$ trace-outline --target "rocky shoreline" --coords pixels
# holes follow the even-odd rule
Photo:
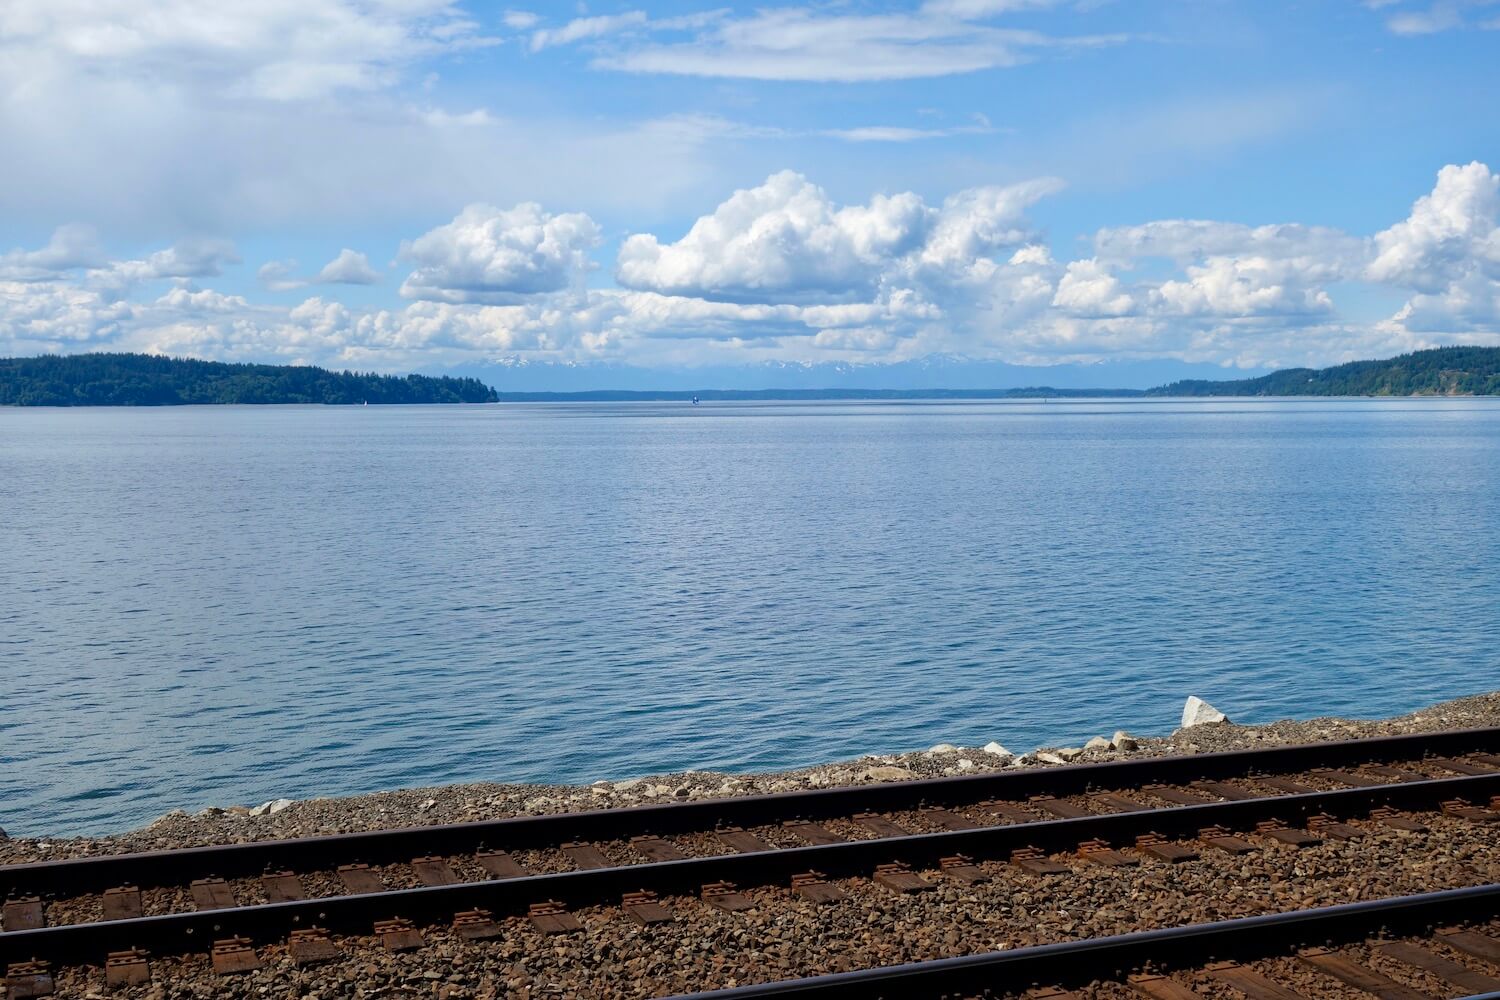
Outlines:
[[[1328,718],[1239,726],[1194,697],[1185,705],[1183,726],[1166,737],[1135,737],[1124,731],[1093,737],[1074,747],[1048,747],[1015,756],[997,742],[978,749],[939,744],[927,751],[881,755],[783,772],[756,774],[691,771],[582,785],[472,784],[398,790],[344,798],[280,799],[258,805],[206,809],[196,814],[174,811],[139,829],[104,837],[0,839],[0,865],[89,855],[122,853],[505,818],[727,796],[764,794],[806,789],[1134,758],[1198,753],[1500,725],[1500,690],[1437,704],[1403,716],[1379,720]]]

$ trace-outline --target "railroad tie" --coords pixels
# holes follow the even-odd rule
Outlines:
[[[1039,875],[1049,875],[1066,873],[1071,870],[1065,865],[1051,860],[1041,851],[1034,847],[1024,847],[1012,851],[1010,860],[1011,864],[1029,873]]]
[[[363,894],[384,892],[387,888],[366,863],[345,864],[336,869],[342,883],[350,894]]]
[[[877,813],[861,813],[852,817],[854,822],[880,837],[884,838],[909,836],[910,832],[885,816]]]
[[[472,941],[488,940],[500,937],[503,933],[490,911],[482,909],[475,909],[456,913],[453,925],[454,934],[465,940]]]
[[[1013,823],[1025,824],[1038,821],[1038,817],[1034,814],[1013,803],[1000,800],[986,800],[978,803],[976,807]]]
[[[1436,939],[1453,948],[1493,964],[1500,965],[1500,940],[1478,931],[1457,927],[1446,927],[1435,930]]]
[[[1299,957],[1307,964],[1357,989],[1373,995],[1381,1000],[1434,1000],[1428,995],[1404,985],[1339,953],[1323,948],[1313,948],[1299,953]]]
[[[1287,845],[1300,848],[1311,846],[1322,843],[1323,838],[1309,831],[1290,828],[1284,822],[1277,820],[1267,820],[1256,823],[1256,833]]]
[[[1340,840],[1351,841],[1361,838],[1364,832],[1358,828],[1343,822],[1328,814],[1316,814],[1307,819],[1307,829],[1321,836]]]
[[[1476,822],[1489,823],[1500,820],[1500,812],[1478,806],[1461,799],[1454,799],[1442,802],[1441,807],[1443,814]]]
[[[1028,989],[1025,995],[1028,1000],[1078,1000],[1077,995],[1071,992],[1063,990],[1056,986],[1039,986]]]
[[[1200,805],[1212,803],[1213,799],[1206,795],[1190,790],[1162,784],[1148,784],[1142,788],[1142,791],[1168,802],[1178,805]]]
[[[1259,797],[1256,793],[1224,781],[1215,781],[1199,780],[1191,783],[1191,787],[1205,792],[1216,797],[1231,801],[1241,801],[1254,799]]]
[[[1495,773],[1495,768],[1459,758],[1433,758],[1427,762],[1466,776],[1491,775]]]
[[[307,898],[305,887],[298,876],[289,871],[271,871],[263,874],[260,879],[269,903],[293,902]]]
[[[1111,848],[1105,840],[1088,840],[1079,845],[1078,853],[1081,858],[1092,863],[1107,867],[1134,867],[1139,865],[1139,859],[1124,854]]]
[[[1112,792],[1093,793],[1090,797],[1092,801],[1113,812],[1137,812],[1150,810],[1152,807],[1123,794]]]
[[[122,951],[111,952],[106,956],[105,970],[106,985],[112,988],[148,984],[151,979],[148,953],[140,949],[130,949]]]
[[[1199,853],[1186,845],[1170,841],[1156,833],[1148,833],[1137,836],[1136,849],[1149,856],[1171,863],[1179,863],[1199,859]]]
[[[461,881],[445,858],[436,856],[416,857],[411,864],[413,871],[424,886],[458,885]]]
[[[476,854],[476,859],[479,863],[493,879],[506,879],[523,877],[527,875],[526,871],[508,852],[501,850],[482,850]]]
[[[1252,780],[1281,792],[1289,794],[1309,794],[1318,790],[1294,779],[1279,776],[1261,775],[1252,775]]]
[[[34,961],[11,964],[7,967],[6,982],[8,1000],[28,1000],[32,998],[49,996],[53,994],[55,985],[50,969],[45,963]]]
[[[909,865],[898,862],[876,865],[873,881],[895,892],[904,894],[934,890],[936,885],[913,872]]]
[[[637,836],[630,841],[633,849],[652,862],[664,862],[685,860],[687,856],[672,843],[661,837],[649,836]]]
[[[1302,995],[1277,983],[1254,971],[1236,963],[1227,961],[1211,963],[1204,970],[1209,976],[1231,987],[1244,995],[1250,1000],[1305,1000]]]
[[[236,936],[217,940],[213,943],[211,951],[211,961],[214,971],[220,975],[231,975],[251,972],[262,968],[262,963],[253,946],[253,942],[248,938]]]
[[[7,900],[0,912],[0,924],[5,932],[39,929],[45,925],[43,905],[39,897],[30,896]]]
[[[1494,754],[1476,753],[1471,755],[1471,759],[1481,763],[1487,764],[1500,769],[1500,755]]]
[[[1311,773],[1329,781],[1351,787],[1381,787],[1385,782],[1363,775],[1341,769],[1322,768],[1312,771]]]
[[[1367,764],[1364,769],[1370,773],[1392,779],[1397,782],[1403,783],[1426,780],[1425,776],[1410,770],[1390,765],[1372,764]]]
[[[107,921],[133,919],[141,918],[143,911],[139,889],[131,884],[108,889],[102,895],[103,919]]]
[[[393,918],[388,920],[376,921],[373,928],[375,936],[379,937],[386,950],[393,953],[420,949],[424,943],[422,936],[411,920],[403,918]]]
[[[819,824],[807,821],[793,820],[783,822],[783,828],[813,846],[823,846],[845,842],[845,838],[836,834]]]
[[[192,881],[190,885],[190,891],[196,910],[203,911],[232,908],[238,905],[228,884],[223,878],[210,877]]]
[[[583,926],[576,916],[568,912],[563,904],[556,900],[530,904],[528,916],[535,927],[543,934],[554,935],[578,932],[582,930]]]
[[[815,871],[804,872],[791,876],[791,887],[794,892],[811,902],[822,905],[837,903],[847,898],[839,888],[828,881],[823,873]]]
[[[622,908],[638,925],[645,926],[676,921],[670,910],[660,903],[657,894],[650,891],[643,890],[624,894],[622,898]]]
[[[754,853],[772,850],[771,846],[757,836],[746,831],[740,827],[726,827],[716,831],[716,836],[727,846],[740,853]]]
[[[1034,796],[1029,800],[1030,804],[1057,817],[1065,819],[1075,819],[1094,815],[1091,811],[1074,803],[1051,796]]]
[[[1428,826],[1419,820],[1406,815],[1391,806],[1382,806],[1371,810],[1369,818],[1390,828],[1417,833],[1428,833]]]
[[[922,816],[947,831],[959,831],[981,829],[983,825],[972,820],[965,816],[947,808],[934,807],[921,810]]]
[[[739,912],[753,908],[753,901],[738,890],[734,883],[726,882],[718,882],[702,885],[702,899],[711,906],[727,912]]]
[[[1206,845],[1233,854],[1244,854],[1254,852],[1257,847],[1242,838],[1233,835],[1225,828],[1221,826],[1212,826],[1200,829],[1198,839]]]
[[[1419,945],[1403,941],[1397,941],[1381,945],[1377,950],[1390,957],[1428,972],[1466,991],[1478,994],[1500,991],[1500,979],[1478,972]]]
[[[577,868],[582,870],[601,869],[611,867],[609,860],[594,845],[583,842],[569,842],[561,845],[560,850]]]
[[[990,881],[990,877],[984,870],[974,863],[973,859],[965,855],[956,855],[941,858],[939,862],[940,869],[945,876],[964,884],[982,884]]]
[[[1128,977],[1128,982],[1137,992],[1158,1000],[1202,1000],[1202,995],[1189,987],[1165,976],[1154,974],[1135,974]]]
[[[332,941],[327,931],[319,927],[292,930],[288,942],[288,955],[296,966],[303,967],[340,958],[342,953]]]

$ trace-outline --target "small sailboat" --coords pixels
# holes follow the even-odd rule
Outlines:
[[[699,396],[695,394],[691,400],[692,405],[697,406],[700,402]]]

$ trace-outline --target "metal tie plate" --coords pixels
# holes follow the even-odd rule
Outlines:
[[[818,904],[832,904],[843,900],[847,897],[838,887],[828,882],[822,873],[815,871],[794,874],[791,879],[791,889],[805,899]]]
[[[388,920],[376,921],[373,928],[374,934],[381,939],[383,945],[388,952],[400,952],[414,950],[422,947],[424,942],[420,933],[410,919],[400,918],[393,918]]]
[[[142,903],[140,893],[137,887],[128,885],[108,889],[102,894],[103,910],[103,919],[107,921],[131,919],[142,917]]]
[[[289,870],[263,873],[261,880],[268,902],[277,903],[298,901],[306,898],[306,890],[298,877]]]
[[[783,822],[784,829],[810,844],[814,846],[822,846],[846,842],[844,838],[828,830],[820,824],[806,821],[794,821]]]
[[[751,909],[754,905],[751,899],[739,891],[734,883],[726,882],[706,883],[702,888],[702,899],[710,905],[727,912],[737,912]]]
[[[410,865],[418,878],[425,886],[438,886],[459,884],[460,880],[445,858],[436,856],[428,856],[415,858]]]
[[[753,834],[747,832],[740,827],[726,827],[716,831],[716,836],[725,844],[740,853],[754,853],[772,850],[771,846]]]
[[[910,866],[898,862],[878,865],[873,876],[874,881],[898,893],[910,893],[928,891],[936,888],[935,884],[924,879],[911,870]]]
[[[31,998],[51,996],[56,986],[47,964],[39,962],[24,962],[8,965],[6,974],[7,1000],[27,1000]]]
[[[1102,840],[1091,840],[1080,843],[1078,853],[1081,858],[1095,864],[1110,867],[1133,867],[1139,865],[1139,859],[1124,854],[1111,848],[1107,842]]]
[[[622,907],[627,914],[640,925],[646,926],[675,921],[673,914],[659,902],[657,893],[643,890],[624,894],[622,898]]]
[[[1204,971],[1211,977],[1230,986],[1251,1000],[1305,1000],[1301,995],[1267,978],[1259,973],[1233,962],[1215,962],[1206,966]]]
[[[1026,847],[1012,851],[1010,860],[1013,865],[1032,874],[1042,875],[1061,874],[1070,870],[1067,866],[1050,860],[1045,854],[1035,847]]]
[[[1299,957],[1307,964],[1357,989],[1373,995],[1383,1000],[1432,1000],[1427,995],[1404,985],[1374,970],[1357,963],[1342,955],[1324,948],[1314,948],[1299,953]]]
[[[327,931],[319,928],[307,928],[291,931],[288,943],[288,952],[294,964],[300,967],[337,959],[342,956],[339,950],[331,940]]]
[[[493,939],[501,936],[502,931],[489,910],[475,909],[461,912],[455,915],[453,926],[455,934],[466,940],[472,941]]]
[[[3,930],[7,932],[38,929],[44,926],[44,914],[43,905],[39,897],[31,896],[6,901],[0,914],[0,921],[3,921]]]
[[[476,854],[476,861],[495,879],[506,879],[524,877],[526,873],[525,869],[506,851],[498,850],[494,851],[481,851]]]
[[[1145,854],[1170,863],[1177,863],[1195,860],[1199,857],[1199,853],[1186,845],[1166,840],[1162,835],[1155,833],[1147,833],[1136,837],[1136,849]]]
[[[221,878],[211,877],[191,881],[190,891],[195,907],[199,911],[234,908],[237,904],[227,882]]]
[[[544,934],[553,935],[577,932],[582,930],[583,926],[576,916],[568,912],[562,903],[555,901],[547,901],[530,905],[528,916],[535,927]]]
[[[881,837],[902,837],[910,835],[910,831],[908,831],[883,815],[876,813],[861,813],[852,817],[854,822]]]
[[[687,856],[673,844],[664,838],[652,836],[638,836],[631,840],[632,848],[652,862],[665,862],[685,860]]]
[[[350,894],[380,893],[387,888],[372,870],[368,864],[358,863],[339,866],[336,873]]]
[[[217,974],[226,975],[248,973],[262,968],[262,963],[255,951],[251,939],[242,937],[233,937],[218,940],[213,943],[211,954],[212,967]]]
[[[610,862],[594,845],[582,842],[569,842],[561,845],[560,851],[579,869],[599,869],[611,867]]]
[[[148,984],[151,978],[147,952],[139,948],[108,953],[105,965],[106,986],[117,987]]]
[[[1239,837],[1232,835],[1226,828],[1218,826],[1200,828],[1199,835],[1200,842],[1231,854],[1243,854],[1250,853],[1256,850],[1256,846]]]

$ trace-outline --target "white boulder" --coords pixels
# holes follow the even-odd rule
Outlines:
[[[256,817],[277,814],[294,804],[293,799],[279,798],[251,809],[249,815]]]
[[[1110,742],[1112,747],[1118,751],[1128,751],[1138,749],[1139,745],[1137,740],[1123,729],[1115,732]]]
[[[999,757],[1013,757],[1016,756],[1002,745],[995,741],[991,741],[982,748],[984,752]]]
[[[1084,750],[1106,750],[1113,749],[1113,743],[1105,738],[1096,736],[1089,739],[1084,746]]]
[[[1181,722],[1181,728],[1188,728],[1199,725],[1215,723],[1228,722],[1228,717],[1205,701],[1195,696],[1188,696],[1184,706]]]
[[[931,754],[948,753],[955,752],[960,748],[948,743],[939,743],[928,750],[927,753]]]

